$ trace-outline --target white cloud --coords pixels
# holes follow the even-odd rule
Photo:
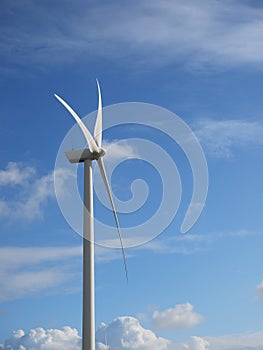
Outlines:
[[[80,279],[79,273],[75,271],[76,258],[78,259],[81,255],[81,247],[47,247],[43,248],[35,247],[26,248],[14,247],[0,247],[0,278],[3,282],[0,291],[0,301],[4,301],[14,299],[21,298],[42,292],[59,292],[63,288],[64,291],[70,289],[70,282],[74,281],[76,277]]]
[[[18,202],[16,207],[13,202],[9,210],[15,211],[16,215],[14,216],[22,217],[26,218],[30,220],[40,217],[43,215],[42,209],[42,205],[45,203],[48,198],[52,198],[54,196],[53,179],[53,173],[44,176],[37,179],[32,183],[29,196],[23,201]]]
[[[31,220],[37,217],[42,217],[42,206],[47,199],[54,196],[53,183],[53,173],[37,178],[36,175],[36,170],[32,167],[24,166],[23,164],[11,162],[7,165],[6,169],[0,171],[0,188],[1,192],[0,203],[0,218],[5,219],[12,219],[12,221],[19,219],[27,219]],[[14,186],[16,186],[14,191],[5,191]]]
[[[9,222],[13,222],[17,220],[32,220],[43,217],[43,208],[48,199],[55,197],[54,186],[54,172],[51,172],[46,175],[37,177],[36,169],[30,166],[26,166],[21,163],[9,162],[5,169],[0,170],[0,219],[5,220]],[[61,183],[59,183],[57,188],[63,188],[63,184],[71,174],[65,170],[61,169],[57,169],[56,171],[61,173],[59,177]]]
[[[259,332],[227,335],[212,337],[205,337],[193,336],[182,342],[171,341],[165,338],[159,337],[151,330],[143,328],[137,319],[129,316],[123,316],[115,319],[108,324],[103,323],[96,332],[97,350],[249,350],[262,350],[263,346],[263,331]],[[64,326],[61,330],[37,328],[29,330],[27,333],[22,330],[15,331],[10,338],[6,340],[4,344],[0,345],[0,350],[65,350],[81,350],[81,339],[76,329]]]
[[[114,161],[118,160],[119,159],[126,159],[133,158],[138,156],[138,154],[133,147],[132,144],[129,144],[129,141],[123,141],[119,142],[119,140],[115,140],[111,142],[110,142],[106,140],[103,143],[103,147],[106,151],[106,152],[105,160],[109,162],[113,160]],[[110,151],[108,153],[107,150],[108,150]]]
[[[137,1],[133,3],[107,2],[84,5],[80,2],[73,12],[66,2],[63,6],[63,13],[58,6],[54,6],[50,12],[50,6],[30,1],[30,7],[25,6],[14,0],[10,0],[2,6],[2,16],[6,19],[3,24],[0,36],[0,49],[3,56],[8,58],[10,62],[23,63],[34,60],[43,64],[73,60],[82,56],[86,60],[91,58],[104,57],[108,59],[127,61],[130,56],[133,62],[148,64],[163,64],[180,60],[191,66],[231,66],[247,63],[260,67],[263,60],[262,30],[263,32],[262,6],[255,6],[253,2],[233,0],[229,1],[202,0],[198,2],[191,0],[185,2],[170,0]]]
[[[19,185],[23,186],[26,184],[28,184],[28,180],[34,175],[35,175],[35,170],[33,167],[29,166],[25,166],[21,163],[9,162],[4,170],[0,170],[0,186],[13,185]]]
[[[211,348],[207,348],[210,350],[263,350],[263,331],[260,332],[237,334],[226,335],[214,337],[204,337],[209,343]]]
[[[122,254],[120,249],[114,249],[96,245],[95,248],[95,258],[96,262],[101,263],[108,263],[108,262],[120,259],[123,259]],[[126,253],[126,258],[131,255],[127,255],[127,250]]]
[[[9,339],[2,345],[0,345],[0,350],[66,350],[81,350],[81,339],[79,335],[77,330],[69,327],[63,327],[63,330],[54,329],[50,329],[46,330],[42,328],[38,328],[32,329],[27,333],[22,330],[15,331]]]
[[[37,264],[42,263],[48,261],[55,261],[81,255],[81,249],[80,245],[75,247],[0,247],[0,268],[6,261],[6,265],[10,268],[14,268],[18,266],[22,266],[30,264]]]
[[[179,304],[172,308],[167,309],[163,311],[154,311],[152,318],[152,323],[154,328],[158,330],[175,330],[184,328],[188,328],[194,326],[198,324],[202,321],[203,317],[199,314],[193,312],[193,305],[188,302],[184,304]]]
[[[207,350],[211,349],[209,346],[209,342],[206,340],[200,337],[194,336],[192,336],[190,340],[187,343],[183,344],[183,346],[185,349],[194,350]]]
[[[206,149],[210,155],[218,157],[228,157],[232,155],[233,148],[243,146],[249,147],[263,145],[263,124],[260,122],[252,122],[241,120],[220,120],[204,119],[194,124],[194,132]]]
[[[216,233],[210,234],[199,234],[195,233],[191,234],[189,233],[181,235],[175,235],[171,237],[158,237],[144,245],[139,247],[138,249],[144,249],[159,253],[168,254],[191,254],[209,249],[211,244],[220,237]]]
[[[221,239],[244,239],[259,235],[262,232],[242,230],[236,231],[209,232],[203,234],[197,233],[190,233],[178,235],[168,236],[160,236],[149,242],[137,248],[141,250],[149,250],[153,252],[167,254],[193,254],[197,252],[209,250],[214,243]]]
[[[258,285],[256,289],[257,296],[259,300],[263,301],[263,279],[262,282],[259,284]]]
[[[201,234],[199,233],[190,233],[178,235],[166,236],[160,236],[136,248],[136,251],[146,250],[159,254],[181,254],[188,255],[200,252],[211,250],[214,244],[221,239],[245,239],[260,235],[262,232],[241,230],[239,231],[211,232]],[[121,251],[105,247],[110,246],[117,246],[119,241],[118,238],[113,240],[103,240],[102,243],[106,246],[96,246],[96,262],[107,262],[122,258]],[[131,257],[136,256],[136,252],[133,250],[126,249],[126,253],[127,257]],[[132,241],[128,241],[128,246],[132,246]]]
[[[146,329],[142,327],[137,319],[132,317],[124,316],[126,317],[120,317],[112,321],[109,325],[103,324],[101,325],[96,334],[96,339],[98,343],[98,350],[101,350],[108,346],[108,349],[129,350],[135,349],[138,350],[164,350],[169,349],[171,342],[166,339],[157,336],[150,330]]]

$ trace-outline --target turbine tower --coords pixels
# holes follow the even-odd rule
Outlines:
[[[62,98],[55,94],[55,96],[74,118],[82,131],[87,142],[88,148],[64,152],[71,163],[84,163],[84,204],[83,237],[83,298],[82,331],[82,350],[95,350],[95,309],[94,254],[94,223],[93,200],[93,184],[92,163],[93,159],[97,161],[104,184],[109,197],[116,225],[122,251],[127,282],[128,278],[126,260],[120,227],[111,191],[105,170],[104,163],[102,157],[106,154],[102,147],[102,103],[100,86],[97,79],[98,97],[98,108],[93,137],[83,122],[77,114]]]

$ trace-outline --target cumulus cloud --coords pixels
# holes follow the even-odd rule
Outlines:
[[[136,318],[129,316],[123,316],[115,319],[108,324],[102,323],[96,333],[96,350],[249,350],[262,350],[263,346],[263,332],[226,335],[213,337],[207,337],[191,336],[188,340],[181,342],[176,342],[157,336],[152,330],[144,329]],[[10,338],[5,341],[4,344],[0,344],[0,350],[81,350],[81,340],[77,330],[70,327],[64,327],[60,330],[56,329],[46,329],[40,328],[31,329],[27,333],[22,330],[15,331]]]
[[[169,340],[156,336],[153,332],[142,327],[137,319],[128,316],[124,317],[120,317],[112,321],[109,325],[101,324],[96,334],[96,350],[108,350],[112,349],[117,350],[172,350],[169,345],[173,344]],[[0,345],[0,350],[58,350],[62,349],[73,350],[81,350],[81,339],[76,329],[73,329],[69,327],[65,327],[61,330],[53,329],[46,330],[42,328],[31,329],[27,334],[22,330],[15,331],[10,338],[6,340],[4,344]]]
[[[43,248],[35,247],[0,247],[0,277],[1,281],[6,281],[1,285],[0,294],[0,301],[4,301],[21,298],[39,293],[45,291],[54,291],[59,292],[63,288],[64,291],[70,289],[70,285],[76,278],[80,278],[79,274],[75,270],[76,263],[81,255],[81,247],[47,247]]]
[[[112,321],[109,325],[101,324],[101,325],[96,334],[96,339],[98,344],[98,350],[105,349],[105,345],[109,349],[121,349],[155,350],[153,349],[163,350],[168,349],[170,345],[170,341],[166,339],[157,336],[150,330],[144,328],[140,325],[139,321],[135,318],[126,316],[127,317],[120,317]]]
[[[39,327],[40,328],[31,329],[27,334],[22,330],[15,331],[10,338],[6,340],[4,344],[0,345],[0,350],[64,350],[81,350],[81,339],[79,335],[77,330],[70,327],[65,327],[61,330],[55,329],[50,329],[46,330]]]
[[[228,157],[232,156],[234,147],[246,146],[248,147],[262,145],[263,143],[263,124],[259,122],[246,121],[242,120],[221,120],[203,119],[194,124],[194,132],[211,156],[222,157]]]
[[[191,327],[196,325],[200,323],[202,319],[201,315],[194,312],[193,309],[193,305],[188,302],[184,304],[179,304],[172,308],[167,309],[163,311],[154,311],[152,318],[152,323],[155,329],[160,330],[174,330]]]
[[[182,345],[183,348],[187,350],[209,350],[211,349],[209,345],[210,345],[208,341],[200,337],[194,336],[192,336],[190,340]],[[179,346],[178,345],[178,350],[179,350]],[[173,349],[176,350],[176,349],[177,348]]]

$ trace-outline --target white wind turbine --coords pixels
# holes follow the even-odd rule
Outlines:
[[[97,79],[98,95],[98,106],[97,117],[94,130],[94,138],[91,134],[83,122],[73,109],[60,97],[55,94],[55,96],[74,118],[81,129],[87,142],[88,148],[65,152],[68,159],[71,163],[75,163],[84,162],[84,214],[83,237],[83,298],[82,343],[82,350],[95,350],[95,319],[94,264],[94,227],[93,204],[93,188],[92,165],[92,161],[96,160],[98,164],[102,178],[108,194],[114,216],[115,221],[121,246],[127,282],[128,278],[126,260],[120,227],[108,180],[106,174],[104,164],[102,157],[106,154],[102,147],[102,104],[100,87]]]

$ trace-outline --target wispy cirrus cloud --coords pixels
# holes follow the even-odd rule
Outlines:
[[[54,171],[51,171],[44,175],[40,176],[34,167],[23,164],[24,163],[9,162],[5,168],[0,171],[0,220],[10,223],[19,220],[32,220],[43,217],[44,213],[44,207],[47,201],[55,196],[54,185]],[[57,189],[63,188],[63,185],[69,176],[73,175],[66,170],[59,169],[55,170],[60,173],[60,181],[57,185]]]
[[[211,350],[249,350],[261,350],[263,346],[263,331],[257,332],[249,332],[245,333],[224,335],[220,336],[208,337],[203,338],[209,343],[209,347],[204,349]]]
[[[256,292],[257,296],[260,301],[263,301],[263,279],[261,283],[257,285]]]
[[[28,180],[34,176],[36,171],[35,170],[32,166],[26,166],[21,163],[11,162],[9,162],[6,167],[5,169],[0,170],[0,186],[11,185],[13,186],[18,185],[22,185],[28,184]]]
[[[148,64],[159,65],[180,61],[191,67],[230,67],[242,64],[250,64],[256,67],[263,62],[263,46],[262,41],[263,23],[262,16],[263,10],[262,6],[256,6],[253,2],[232,0],[228,1],[204,0],[197,2],[193,0],[183,2],[170,0],[136,1],[132,3],[112,2],[97,3],[93,2],[85,3],[80,0],[75,2],[74,11],[69,1],[57,1],[50,6],[50,2],[41,3],[28,0],[26,4],[12,0],[3,3],[1,8],[2,28],[0,36],[0,43],[1,54],[4,59],[17,64],[24,64],[28,61],[40,62],[44,65],[56,62],[65,62],[83,59],[90,60],[100,57],[125,63],[132,61],[143,65]]]
[[[160,236],[136,248],[136,250],[126,250],[127,257],[132,257],[136,255],[136,251],[144,250],[159,254],[178,254],[189,255],[213,249],[213,245],[217,242],[223,239],[250,239],[255,236],[261,235],[261,231],[238,230],[236,231],[215,232],[207,233],[191,233],[179,235],[175,234],[172,236]],[[117,246],[119,241],[117,237],[115,240],[100,241],[101,246],[96,246],[96,258],[98,262],[106,262],[118,259],[122,259],[119,249],[104,248],[106,247]],[[133,240],[127,240],[128,246],[133,246]]]
[[[31,220],[43,216],[42,207],[47,199],[54,196],[53,183],[53,174],[51,173],[43,176],[37,177],[36,170],[34,167],[25,165],[21,163],[9,162],[6,167],[0,171],[0,216],[1,220],[14,221],[17,219],[27,219]]]
[[[81,265],[82,251],[82,246],[63,246],[57,247],[53,246],[47,247],[29,246],[25,247],[13,246],[2,246],[0,249],[0,302],[18,299],[42,293],[57,293],[63,291],[71,292],[77,290],[80,285],[81,277],[79,271],[79,266]],[[96,263],[104,263],[115,260],[122,259],[122,255],[120,250],[101,247],[97,245],[95,247],[95,255]]]
[[[0,296],[0,301],[17,299],[33,295],[38,293],[47,291],[52,292],[60,290],[59,286],[65,290],[71,289],[70,284],[76,277],[75,265],[81,255],[81,247],[74,247],[0,247],[0,277],[1,281]]]
[[[258,121],[232,120],[223,120],[201,119],[193,125],[194,132],[209,155],[215,157],[231,157],[234,153],[234,149],[238,147],[248,147],[263,146],[263,124]]]

